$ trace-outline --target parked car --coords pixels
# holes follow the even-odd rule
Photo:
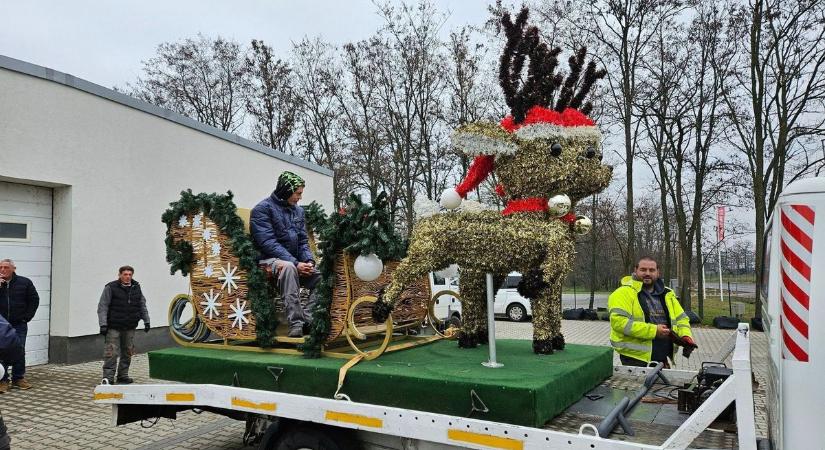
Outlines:
[[[530,300],[523,297],[517,292],[517,287],[521,279],[521,274],[517,272],[511,272],[506,278],[504,283],[497,292],[495,297],[494,310],[495,315],[507,317],[509,319],[516,322],[529,320],[532,315]]]

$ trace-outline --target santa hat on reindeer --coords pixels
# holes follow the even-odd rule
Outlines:
[[[469,192],[477,188],[495,169],[497,157],[514,153],[518,148],[514,138],[521,140],[541,138],[558,142],[581,140],[600,142],[602,135],[595,123],[588,115],[593,107],[585,98],[596,81],[606,75],[605,70],[597,70],[593,60],[586,67],[582,76],[587,48],[582,48],[569,59],[570,74],[565,78],[563,74],[553,74],[561,48],[550,49],[539,40],[538,29],[531,26],[525,30],[528,10],[524,7],[513,22],[506,12],[502,20],[507,37],[507,43],[501,58],[499,78],[508,105],[512,112],[493,127],[475,123],[461,127],[452,136],[453,147],[474,159],[464,179],[454,188],[447,188],[440,196],[440,205],[447,209],[457,209]],[[559,194],[548,199],[538,197],[509,199],[502,215],[528,211],[546,211],[571,223],[579,231],[589,231],[589,219],[577,217],[570,212],[571,200],[567,195]],[[529,57],[528,75],[521,89],[517,89],[526,58]],[[498,185],[495,190],[499,196],[507,197],[506,186]],[[556,156],[561,152],[561,144],[551,145],[550,152]],[[595,148],[587,148],[587,157],[602,156]],[[561,85],[561,89],[556,99],[556,90]],[[552,109],[542,105],[554,105]]]

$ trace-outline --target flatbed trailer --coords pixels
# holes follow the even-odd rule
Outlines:
[[[113,424],[118,425],[158,417],[176,418],[177,412],[192,409],[209,411],[247,422],[245,441],[259,441],[262,448],[296,449],[305,448],[428,449],[472,448],[477,449],[646,449],[723,448],[757,449],[755,426],[750,348],[750,332],[747,324],[741,324],[730,340],[729,352],[733,347],[732,374],[707,397],[691,415],[682,414],[678,424],[663,425],[655,420],[635,421],[632,411],[618,420],[635,431],[633,437],[619,430],[598,435],[599,423],[606,417],[598,414],[584,414],[580,404],[586,405],[590,402],[616,402],[610,395],[590,395],[541,428],[531,427],[350,401],[345,398],[333,399],[229,386],[204,384],[99,385],[94,392],[95,403],[113,404]],[[655,377],[655,368],[615,366],[613,377],[598,388],[608,394],[620,384],[638,388]],[[698,372],[664,369],[660,371],[673,389],[695,379]],[[736,423],[726,431],[709,429],[716,418],[734,403]],[[661,407],[673,418],[676,405],[668,404]]]

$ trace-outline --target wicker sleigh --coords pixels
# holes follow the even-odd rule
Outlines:
[[[168,231],[174,242],[185,240],[192,246],[194,262],[189,273],[191,294],[181,294],[173,298],[169,311],[170,329],[175,340],[182,345],[190,346],[221,345],[243,350],[264,351],[253,344],[256,338],[256,323],[251,303],[248,299],[247,272],[241,268],[238,256],[234,254],[231,240],[206,214],[194,213],[181,217]],[[379,289],[389,283],[398,261],[385,262],[384,271],[377,280],[366,282],[357,278],[353,269],[354,258],[342,252],[336,258],[334,283],[330,308],[330,332],[324,344],[325,353],[334,356],[352,356],[353,351],[369,359],[375,358],[391,347],[390,343],[406,337],[405,346],[416,340],[407,331],[415,329],[432,313],[434,298],[431,294],[429,280],[424,278],[409,286],[403,293],[399,303],[386,323],[374,323],[370,310]],[[278,351],[303,342],[303,338],[286,338],[286,326],[281,324],[276,331],[275,341],[280,345],[268,351]],[[276,314],[283,315],[283,304],[271,288]],[[249,210],[238,209],[237,213],[244,221],[248,232]],[[444,335],[439,328],[434,337],[416,339],[429,342]],[[315,249],[314,237],[310,234],[310,248]],[[428,322],[437,325],[441,322],[432,317]],[[182,319],[190,309],[188,321]],[[351,350],[342,351],[348,344]],[[301,296],[306,300],[306,292]]]

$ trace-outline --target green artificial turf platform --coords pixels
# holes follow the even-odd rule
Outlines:
[[[530,340],[497,340],[498,361],[504,364],[503,368],[492,369],[480,365],[489,358],[487,345],[472,349],[459,349],[455,341],[441,341],[410,349],[385,354],[373,361],[362,361],[348,371],[342,391],[354,401],[467,417],[473,408],[472,390],[489,410],[485,413],[473,411],[472,418],[531,426],[540,426],[580,399],[583,395],[612,375],[612,348],[569,344],[564,350],[551,355],[535,355]],[[235,374],[241,387],[328,398],[332,398],[337,386],[338,370],[347,360],[335,358],[306,359],[296,356],[214,349],[178,347],[149,352],[150,374],[151,378],[197,384],[232,385]],[[277,379],[271,372],[282,372]],[[476,409],[482,405],[476,400]]]

